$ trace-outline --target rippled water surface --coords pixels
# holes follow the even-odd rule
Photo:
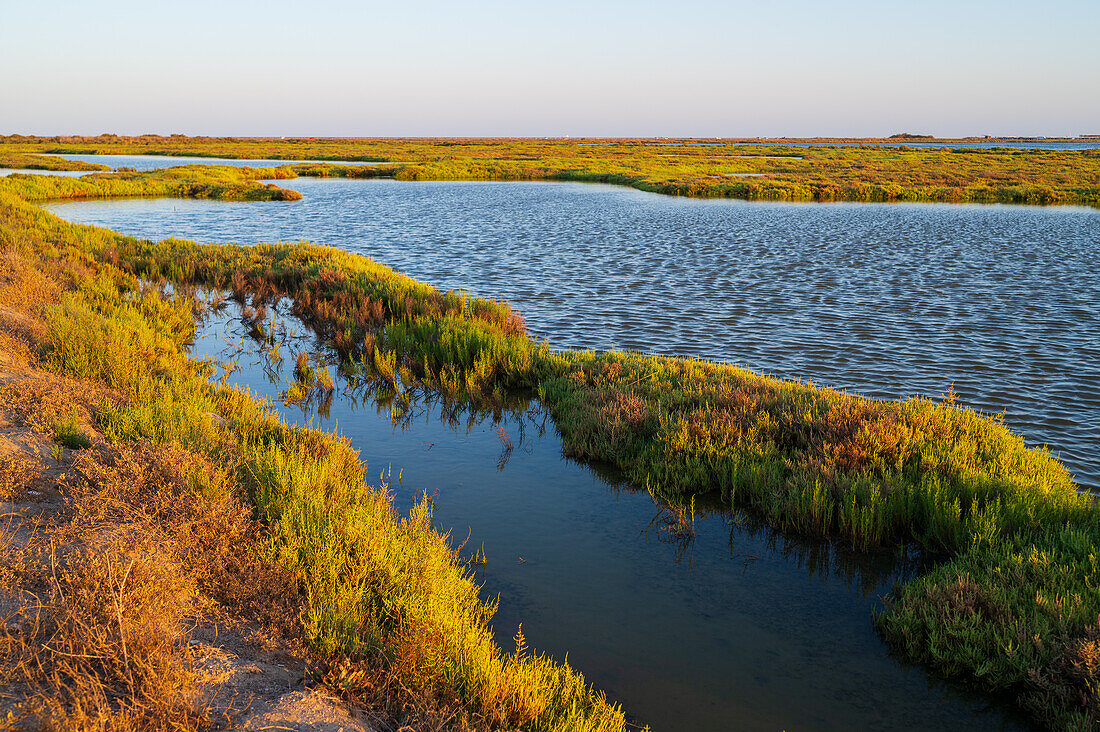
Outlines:
[[[1092,269],[1100,239],[1100,216],[1093,210],[921,205],[802,205],[693,201],[601,186],[535,183],[414,183],[304,179],[286,182],[306,196],[301,202],[245,204],[181,200],[88,202],[52,206],[61,216],[147,237],[249,242],[307,238],[361,252],[433,284],[509,299],[527,316],[531,330],[557,346],[619,347],[719,358],[785,376],[808,378],[882,397],[943,393],[953,384],[962,402],[999,411],[1032,441],[1050,441],[1084,480],[1096,485],[1098,280]],[[493,629],[506,649],[519,622],[533,647],[570,660],[635,719],[658,730],[801,729],[983,729],[1012,727],[1019,723],[991,700],[972,697],[894,659],[872,630],[870,616],[894,581],[913,568],[894,557],[849,556],[824,545],[793,542],[745,526],[745,517],[728,513],[700,514],[693,543],[679,543],[665,531],[651,497],[619,483],[614,475],[562,458],[560,441],[536,405],[499,425],[486,420],[448,422],[430,405],[417,406],[410,421],[395,428],[386,409],[367,394],[344,390],[321,412],[281,408],[290,420],[335,425],[361,450],[372,478],[392,467],[391,487],[403,509],[425,492],[435,495],[435,523],[489,558],[479,572],[486,596],[501,598]],[[196,354],[223,359],[235,356],[242,329],[232,310],[201,324]],[[231,379],[276,400],[294,359],[289,348],[280,371],[245,357]],[[498,427],[515,447],[506,452]]]
[[[305,194],[301,202],[255,204],[176,200],[135,200],[60,204],[51,208],[68,219],[103,225],[143,237],[245,242],[308,239],[363,253],[431,284],[509,300],[526,316],[530,330],[557,347],[623,348],[725,360],[756,370],[886,398],[926,395],[937,398],[953,387],[961,403],[1005,415],[1006,422],[1033,444],[1049,444],[1086,487],[1100,487],[1100,211],[1084,208],[915,204],[788,204],[693,200],[648,194],[624,188],[568,183],[455,183],[297,179],[281,183]]]

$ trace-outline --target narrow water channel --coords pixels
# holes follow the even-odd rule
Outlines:
[[[472,566],[487,598],[499,598],[501,604],[493,625],[498,642],[507,650],[520,623],[534,649],[567,660],[626,710],[631,721],[660,730],[1014,729],[1021,723],[1002,706],[929,677],[923,670],[894,659],[872,629],[871,615],[895,581],[918,569],[910,556],[851,554],[828,544],[785,539],[740,514],[697,507],[694,539],[682,541],[665,529],[664,516],[649,494],[621,482],[614,472],[563,458],[560,438],[536,401],[521,406],[497,423],[490,416],[447,412],[438,405],[415,404],[408,418],[394,425],[388,405],[344,384],[327,405],[284,407],[278,396],[290,380],[297,351],[326,352],[293,317],[279,316],[299,337],[288,340],[276,364],[247,338],[235,304],[211,316],[200,323],[193,355],[239,366],[226,380],[272,400],[287,421],[338,430],[360,451],[372,483],[387,481],[402,511],[427,494],[433,497],[435,524],[458,544],[465,541],[464,559],[483,554],[486,564]]]

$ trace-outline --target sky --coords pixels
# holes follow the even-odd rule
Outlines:
[[[299,0],[163,2],[0,0],[0,134],[171,134],[253,136],[638,136],[650,137],[879,136],[907,132],[947,136],[1100,134],[1100,0],[906,2],[821,0],[572,2],[394,2]]]

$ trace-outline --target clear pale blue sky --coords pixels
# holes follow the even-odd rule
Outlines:
[[[904,2],[799,0],[646,2],[359,2],[315,1],[65,2],[0,0],[0,133],[79,134],[148,132],[226,135],[668,136],[881,135],[907,131],[949,136],[973,134],[1100,134],[1100,0]]]

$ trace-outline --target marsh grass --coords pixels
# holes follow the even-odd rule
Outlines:
[[[182,450],[180,459],[165,465],[105,457],[115,475],[144,469],[152,479],[179,464],[203,467],[180,476],[177,499],[191,494],[233,506],[232,497],[247,501],[264,530],[250,551],[293,580],[302,606],[299,629],[320,659],[345,658],[398,695],[394,708],[453,710],[472,728],[547,730],[622,730],[623,715],[568,665],[534,653],[505,653],[495,645],[489,623],[496,605],[481,601],[477,583],[459,562],[449,540],[433,529],[430,502],[420,502],[406,518],[398,515],[386,486],[367,486],[359,456],[341,437],[286,425],[248,392],[211,385],[209,365],[188,360],[184,349],[192,335],[196,302],[179,291],[147,286],[112,262],[148,275],[127,253],[148,245],[88,227],[71,227],[0,190],[0,242],[10,251],[38,262],[53,261],[66,286],[57,301],[39,307],[44,324],[41,358],[57,372],[107,386],[121,397],[98,405],[95,424],[110,446],[149,444],[151,450]],[[370,263],[350,259],[350,273],[332,266],[312,271],[321,282],[319,308],[353,304],[344,277],[351,275],[370,285],[370,272],[381,273],[380,299],[408,322],[451,309],[451,321],[478,333],[509,326],[507,307],[443,295]],[[130,646],[119,665],[114,655],[111,668],[67,668],[31,680],[53,690],[71,678],[94,679],[96,686],[60,699],[42,715],[73,714],[98,699],[129,699],[153,711],[118,726],[188,726],[180,715],[167,711],[173,696],[152,697],[130,680]],[[109,599],[121,593],[118,568],[193,567],[178,591],[149,574],[149,598],[167,601],[193,593],[191,586],[220,586],[208,576],[244,577],[254,587],[271,587],[231,565],[212,565],[202,557],[226,558],[226,550],[192,541],[195,552],[143,561],[137,549],[125,548],[95,574],[107,578],[94,591]],[[183,613],[170,607],[150,607],[162,622],[155,658],[183,668],[171,651],[180,645],[168,630]],[[132,485],[136,499],[147,503],[159,490],[132,477],[109,483],[116,493]],[[324,261],[299,261],[292,247],[276,249],[305,269],[286,270],[300,278]],[[226,248],[224,254],[268,264],[253,253]],[[96,614],[103,605],[90,595],[78,606]],[[164,671],[164,688],[183,689],[186,679],[171,683]],[[230,540],[234,532],[221,531],[209,541]],[[243,283],[272,288],[267,277]],[[79,640],[75,627],[64,626],[67,637]],[[119,651],[119,637],[103,640]],[[332,384],[317,372],[322,389]],[[115,505],[100,497],[93,506]],[[96,476],[90,465],[82,475]],[[96,705],[94,715],[108,714]]]
[[[301,193],[260,182],[256,179],[278,177],[280,172],[269,169],[254,170],[249,168],[198,166],[181,166],[156,171],[95,173],[75,178],[55,176],[14,174],[10,178],[12,184],[17,184],[24,199],[37,201],[113,197],[156,197],[199,198],[242,201],[292,201],[301,199]],[[294,177],[294,173],[283,173],[282,177]]]
[[[39,155],[31,153],[21,153],[2,150],[0,154],[0,168],[28,170],[59,171],[109,171],[109,167],[101,164],[72,160],[61,157]]]
[[[951,552],[965,548],[975,538],[1065,521],[1087,507],[1065,469],[1045,451],[1030,449],[997,421],[953,405],[914,398],[906,402],[876,401],[800,383],[767,378],[722,364],[620,353],[594,354],[557,355],[565,367],[559,376],[543,379],[539,394],[554,415],[569,455],[607,461],[619,466],[633,482],[670,497],[708,490],[719,492],[727,503],[755,508],[777,527],[811,536],[838,536],[855,548],[867,549],[914,541],[930,551]]]
[[[479,601],[476,583],[444,539],[431,529],[431,502],[423,501],[405,518],[397,517],[386,489],[367,489],[355,451],[329,435],[285,427],[245,393],[209,386],[206,369],[182,357],[194,307],[128,278],[225,288],[252,308],[291,297],[295,312],[343,356],[342,372],[365,375],[390,394],[398,421],[407,388],[498,412],[515,391],[534,390],[553,415],[569,455],[611,463],[670,505],[708,491],[728,505],[747,507],[773,527],[812,537],[835,536],[859,550],[915,545],[945,560],[936,570],[900,586],[877,623],[886,638],[908,655],[985,688],[1011,692],[1047,726],[1093,724],[1098,690],[1094,648],[1100,604],[1092,549],[1100,540],[1096,512],[1062,465],[1045,450],[1028,448],[998,420],[943,400],[875,401],[798,382],[775,380],[718,363],[624,353],[554,352],[526,336],[521,318],[505,304],[437,291],[362,257],[315,245],[207,246],[175,240],[152,244],[88,227],[70,226],[29,206],[17,194],[37,195],[37,185],[17,180],[0,184],[10,241],[35,241],[46,257],[64,250],[87,270],[47,313],[51,363],[75,375],[100,381],[135,397],[100,411],[99,424],[108,439],[177,443],[201,453],[238,455],[235,472],[269,531],[269,556],[304,583],[306,634],[317,649],[333,658],[366,659],[396,671],[400,686],[462,709],[495,727],[617,729],[623,718],[569,668],[537,656],[501,654],[486,627],[494,607]],[[687,536],[684,513],[668,527]],[[227,420],[221,428],[203,416],[210,411]],[[295,379],[309,380],[304,364]]]
[[[691,140],[622,140],[412,139],[255,140],[171,137],[33,138],[14,136],[0,139],[0,157],[41,153],[104,153],[352,161],[401,161],[383,165],[350,165],[315,163],[286,164],[277,173],[256,171],[255,175],[375,178],[390,177],[405,180],[566,180],[616,184],[668,195],[786,201],[922,201],[1100,205],[1100,151],[1076,151],[966,148],[966,143],[947,143],[937,148],[851,146],[795,147],[782,145],[745,145],[729,139],[702,146]]]
[[[75,406],[66,417],[55,422],[54,429],[55,439],[62,445],[71,449],[83,449],[92,446],[92,439],[80,429],[79,416]]]

